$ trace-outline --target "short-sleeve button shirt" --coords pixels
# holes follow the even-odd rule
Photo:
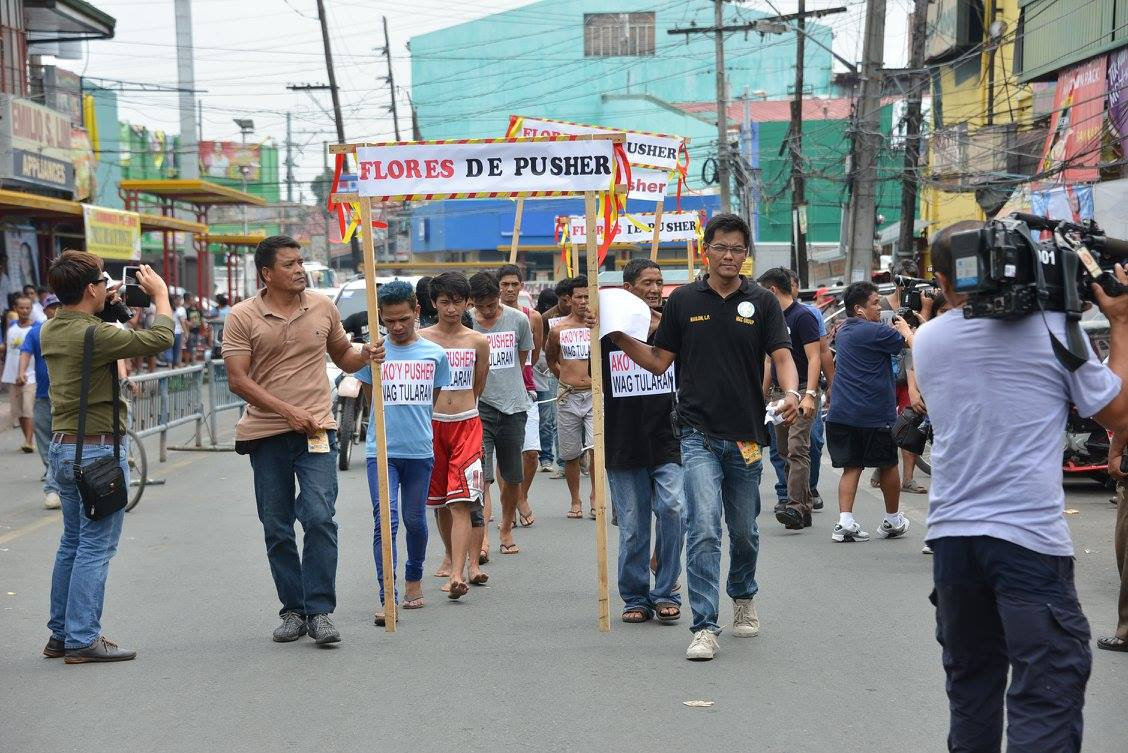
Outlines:
[[[768,442],[764,425],[765,409],[762,387],[765,356],[781,348],[791,348],[791,342],[780,306],[774,295],[754,282],[742,277],[740,287],[725,299],[710,287],[706,278],[677,288],[668,299],[653,342],[656,347],[675,353],[678,379],[678,410],[682,421],[705,434],[726,440]]]
[[[248,376],[258,385],[279,399],[313,414],[323,429],[336,429],[332,412],[325,358],[327,350],[350,344],[337,309],[327,296],[307,291],[301,294],[299,308],[289,317],[274,311],[261,293],[233,307],[226,320],[223,345],[224,356],[248,355],[251,359]],[[249,404],[236,429],[236,439],[241,440],[258,439],[293,431],[283,417]]]

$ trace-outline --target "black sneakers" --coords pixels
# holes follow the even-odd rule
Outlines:
[[[276,642],[292,642],[307,634],[307,623],[305,617],[295,612],[286,612],[281,615],[282,619],[282,624],[273,631],[273,640]]]
[[[50,658],[62,658],[65,654],[65,646],[64,641],[51,637],[48,641],[42,652],[45,657]]]
[[[319,614],[317,615],[311,615],[306,621],[309,635],[317,644],[321,645],[340,642],[341,638],[340,634],[333,624],[328,614]]]
[[[103,636],[99,636],[90,647],[78,649],[66,649],[64,659],[65,664],[129,661],[137,657],[136,651],[121,650],[117,645]]]

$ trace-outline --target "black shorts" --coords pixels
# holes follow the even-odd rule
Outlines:
[[[496,466],[503,480],[512,484],[520,484],[523,480],[522,452],[527,415],[525,411],[513,414],[506,414],[481,401],[478,408],[483,432],[483,467],[484,477],[487,483],[494,481],[494,464],[496,455]]]
[[[898,465],[898,452],[892,436],[891,429],[887,427],[873,428],[856,427],[844,424],[828,421],[825,426],[826,445],[834,468],[884,468]]]

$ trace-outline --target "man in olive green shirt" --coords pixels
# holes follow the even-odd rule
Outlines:
[[[94,522],[85,516],[74,473],[85,334],[89,327],[94,327],[92,368],[80,464],[114,455],[112,388],[117,375],[106,367],[123,358],[150,356],[167,349],[173,341],[173,326],[166,284],[146,264],[140,267],[137,276],[139,286],[154,299],[157,315],[152,328],[146,331],[120,329],[96,316],[118,293],[106,288],[110,280],[102,274],[102,259],[89,253],[68,250],[52,263],[48,276],[51,287],[62,303],[62,310],[41,328],[41,347],[51,381],[52,426],[53,436],[48,455],[49,469],[59,488],[64,525],[52,576],[50,619],[48,625],[52,635],[42,653],[49,658],[65,657],[66,664],[131,660],[137,653],[121,649],[101,634],[101,617],[109,562],[116,551],[123,524],[124,510]],[[124,478],[128,478],[126,437],[121,437],[120,464]],[[126,408],[121,404],[119,432],[126,431]]]

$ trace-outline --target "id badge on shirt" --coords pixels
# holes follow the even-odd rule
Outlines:
[[[308,452],[317,454],[330,453],[330,447],[326,429],[320,429],[315,433],[307,437],[308,445]]]
[[[747,441],[737,441],[737,445],[746,464],[750,465],[761,460],[762,455],[760,447],[757,442]]]

